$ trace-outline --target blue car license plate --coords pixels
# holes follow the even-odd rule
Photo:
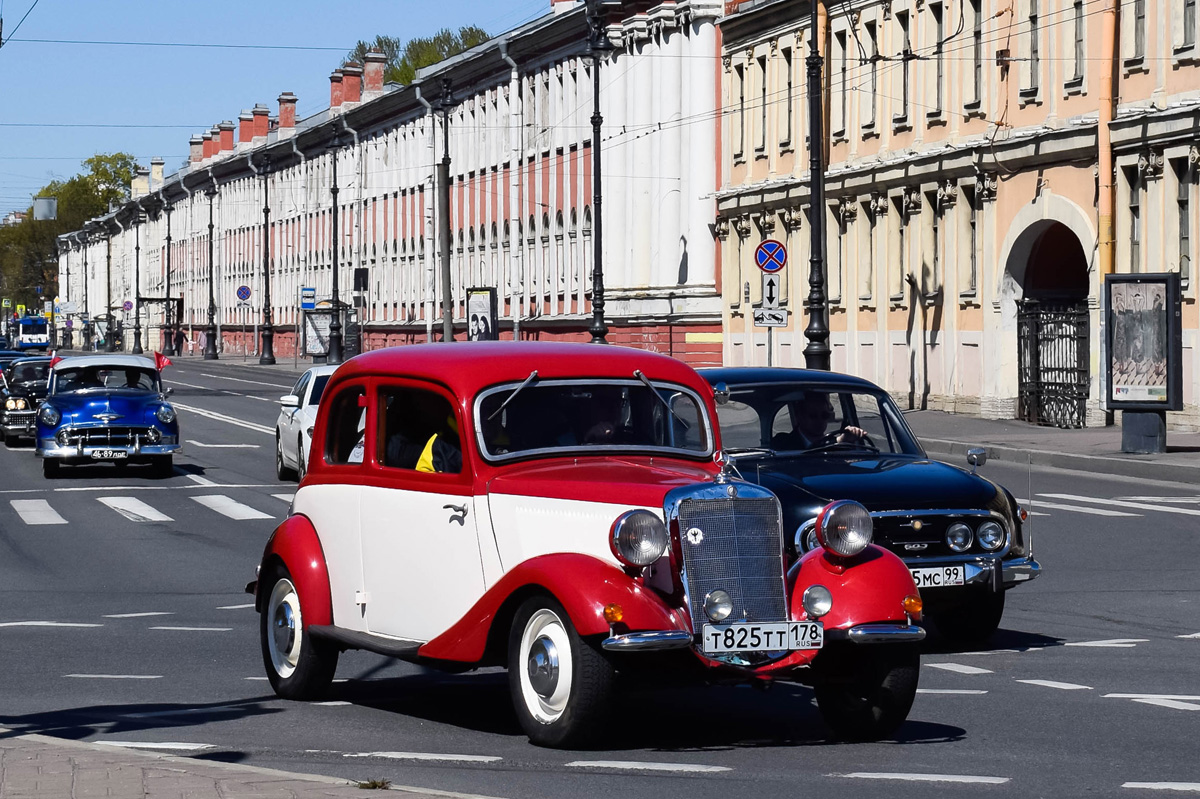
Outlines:
[[[90,453],[90,457],[95,460],[120,460],[128,458],[128,454],[125,450],[103,449],[95,450]]]

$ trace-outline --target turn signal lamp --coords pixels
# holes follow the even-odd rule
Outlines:
[[[912,616],[919,616],[923,608],[923,601],[919,595],[907,595],[902,602],[905,612]]]
[[[623,621],[623,609],[621,605],[613,603],[605,605],[603,612],[603,616],[606,622],[611,625]]]

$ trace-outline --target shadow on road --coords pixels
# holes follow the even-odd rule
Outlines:
[[[220,703],[193,705],[165,703],[100,705],[43,712],[19,716],[0,716],[0,738],[31,734],[38,734],[74,740],[80,740],[97,735],[110,735],[149,730],[182,727],[195,727],[210,723],[235,720],[283,712],[281,708],[267,706],[267,702],[276,700],[273,696],[268,698],[243,699]]]
[[[989,638],[983,642],[966,643],[951,641],[940,635],[936,629],[936,625],[927,626],[928,636],[922,646],[922,655],[982,652],[989,652],[999,650],[1009,650],[1022,651],[1063,645],[1065,639],[1040,634],[1014,630],[999,629]]]

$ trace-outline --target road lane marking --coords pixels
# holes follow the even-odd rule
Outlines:
[[[140,500],[132,497],[98,497],[98,501],[128,519],[135,522],[173,522],[173,519]]]
[[[1171,709],[1197,711],[1200,711],[1200,704],[1196,704],[1170,699],[1156,699],[1145,698],[1141,699],[1133,699],[1132,701]]]
[[[172,612],[137,612],[135,613],[114,614],[104,615],[103,618],[123,619],[149,617],[171,615],[175,614]]]
[[[1193,504],[1200,505],[1200,497],[1192,496],[1127,496],[1114,498],[1121,501],[1142,502],[1151,502],[1173,504]]]
[[[1200,792],[1200,783],[1168,782],[1127,782],[1122,785],[1123,788],[1165,790],[1196,792]]]
[[[678,763],[647,762],[633,761],[574,761],[566,763],[565,767],[653,771],[668,772],[707,773],[727,772],[733,770],[727,767]]]
[[[254,385],[267,386],[287,389],[291,389],[293,385],[274,384],[255,380],[249,380],[211,374],[201,373],[201,376],[217,379],[221,379],[236,382],[248,383]]]
[[[983,695],[988,693],[988,690],[978,689],[926,689],[918,688],[916,693],[923,694],[962,695]]]
[[[203,443],[189,438],[186,443],[190,445],[202,448],[242,449],[258,449],[262,446],[254,444],[215,444]]]
[[[225,606],[221,606],[216,608],[218,610],[235,610],[246,609],[255,607],[255,603],[244,603],[246,604],[241,604]]]
[[[1097,498],[1068,494],[1046,494],[1040,494],[1036,496],[1071,501],[1086,502],[1096,504],[1155,511],[1193,516],[1200,516],[1200,510],[1150,504],[1146,503],[1125,501],[1113,499]]]
[[[183,742],[136,742],[105,740],[98,740],[93,743],[122,748],[137,749],[152,749],[176,751],[200,751],[215,748],[215,745]]]
[[[1037,686],[1066,690],[1093,690],[1090,686],[1055,681],[1031,679],[1018,679],[1017,682]]]
[[[1188,701],[1200,701],[1200,695],[1179,695],[1157,694],[1123,693],[1110,693],[1105,695],[1101,698],[1135,699],[1162,699]]]
[[[273,519],[274,517],[238,502],[225,495],[211,495],[205,496],[190,497],[195,501],[233,520]]]
[[[232,396],[266,402],[274,404],[277,400],[245,394],[225,389],[221,389],[174,381],[173,385],[199,389],[223,395]]]
[[[267,681],[269,678],[265,676],[255,676],[251,677],[246,677],[242,679],[252,681]]]
[[[53,509],[46,500],[11,500],[10,504],[26,524],[36,526],[66,524],[66,520]]]
[[[173,631],[218,632],[230,631],[234,628],[218,627],[201,627],[179,626],[153,626],[148,629],[154,630]]]
[[[956,663],[933,663],[924,665],[931,667],[966,675],[970,675],[989,674],[994,673],[990,670]]]
[[[94,628],[103,627],[103,624],[89,623],[72,623],[49,621],[22,621],[18,622],[6,622],[0,623],[0,627],[53,627],[76,628]]]
[[[844,774],[832,774],[828,776],[838,776],[847,778],[931,782],[1002,784],[1009,782],[1010,778],[985,776],[942,774],[904,773],[884,772],[880,773],[857,772]]]
[[[1109,517],[1135,517],[1139,518],[1143,515],[1114,510],[1073,505],[1067,505],[1041,501],[1031,502],[1025,499],[1017,499],[1020,503],[1028,508],[1037,508],[1059,510]]]
[[[352,704],[351,702],[342,700],[332,700],[330,701],[325,701],[315,702],[314,704],[321,706],[348,706]]]
[[[186,475],[187,477],[199,486],[213,486],[217,485],[215,482],[201,476],[193,474]]]
[[[1200,633],[1193,633],[1191,634],[1184,634],[1176,636],[1177,638],[1186,639],[1200,639]]]
[[[1077,642],[1069,642],[1064,645],[1066,646],[1105,648],[1133,648],[1139,643],[1148,642],[1150,639],[1110,639],[1106,640]]]
[[[221,421],[258,432],[274,436],[275,428],[257,424],[223,414],[189,405],[184,405],[177,402],[171,402],[176,409],[182,409],[213,420]]]
[[[492,756],[457,754],[419,753],[411,752],[368,752],[364,753],[345,753],[344,758],[376,758],[400,760],[461,762],[497,762],[503,759],[498,756]]]
[[[63,678],[100,679],[111,679],[148,680],[162,679],[162,675],[125,675],[103,674],[66,674]]]
[[[271,496],[289,504],[293,501],[294,497],[294,492],[292,493],[277,493],[271,494]]]

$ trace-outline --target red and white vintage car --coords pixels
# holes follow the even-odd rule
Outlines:
[[[308,472],[295,496],[290,516],[273,532],[252,585],[261,619],[261,644],[267,675],[278,696],[296,699],[316,698],[329,688],[341,650],[362,649],[450,671],[505,664],[517,715],[533,743],[576,747],[600,730],[619,673],[651,668],[676,680],[768,682],[782,680],[811,684],[824,720],[842,738],[876,738],[889,734],[907,718],[918,682],[921,600],[908,570],[898,557],[871,544],[871,517],[855,502],[833,502],[817,524],[821,546],[790,562],[777,497],[723,468],[712,389],[693,369],[671,358],[612,345],[484,342],[400,347],[357,356],[338,370],[325,390],[314,432]]]

